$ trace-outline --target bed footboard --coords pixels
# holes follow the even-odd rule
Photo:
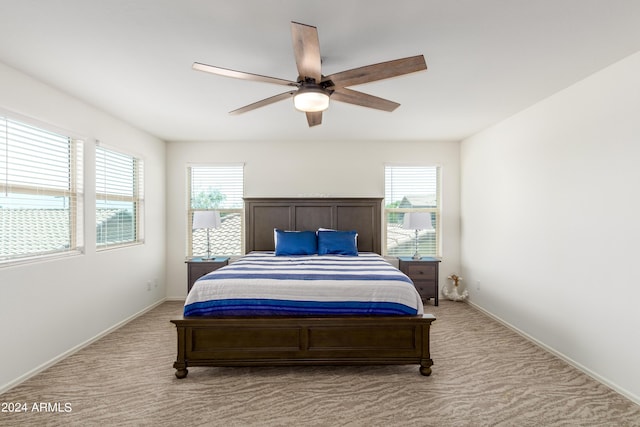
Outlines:
[[[430,375],[433,362],[430,356],[430,326],[436,317],[426,314],[421,316],[401,317],[192,317],[170,320],[177,326],[177,358],[174,365],[178,379],[186,377],[190,366],[273,366],[298,365],[364,365],[419,364],[421,375]]]

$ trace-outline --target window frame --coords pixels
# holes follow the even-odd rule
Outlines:
[[[383,256],[389,256],[388,245],[388,233],[389,215],[395,213],[400,213],[423,212],[430,213],[435,216],[434,226],[435,232],[435,254],[430,254],[420,253],[424,257],[431,257],[440,258],[442,251],[441,243],[442,239],[441,212],[442,168],[439,164],[385,164],[383,169],[385,190],[385,195],[383,209]],[[387,208],[388,202],[386,196],[387,181],[386,176],[387,172],[387,168],[406,168],[434,168],[436,177],[435,189],[436,189],[435,207],[407,208]],[[397,256],[412,256],[414,252],[412,249],[411,254]]]
[[[95,230],[95,236],[96,240],[95,245],[97,252],[113,249],[145,244],[144,232],[145,228],[144,213],[145,202],[144,173],[144,159],[140,156],[113,146],[96,141],[95,146],[95,203],[94,211],[97,220],[98,210],[98,202],[102,200],[105,202],[112,201],[132,203],[134,212],[135,230],[135,239],[127,241],[120,241],[112,243],[99,243],[97,224]],[[98,162],[99,160],[98,151],[103,150],[119,156],[125,156],[131,159],[133,163],[131,172],[132,190],[131,195],[117,194],[98,190],[98,171],[99,167]],[[105,177],[107,172],[105,163]]]
[[[0,109],[0,119],[4,131],[2,137],[3,144],[0,144],[0,150],[4,151],[4,169],[4,174],[0,174],[0,193],[5,195],[12,194],[30,196],[68,197],[68,246],[61,249],[45,250],[10,254],[0,258],[0,267],[36,262],[55,258],[80,255],[84,253],[84,181],[85,177],[84,164],[84,147],[86,138],[82,137],[75,133],[32,118],[13,113]],[[20,141],[20,133],[25,132],[31,137],[50,135],[53,140],[58,138],[66,139],[67,162],[63,165],[55,162],[41,164],[67,169],[66,189],[52,187],[36,183],[30,185],[28,182],[10,182],[9,174],[11,169],[19,171],[28,175],[28,170],[16,168],[16,163],[10,164],[10,154],[11,142],[9,129],[12,123],[16,132],[13,136],[13,147],[19,147],[25,143]]]
[[[245,254],[245,231],[244,198],[245,178],[244,163],[232,162],[234,163],[192,163],[187,165],[186,170],[186,187],[187,223],[186,255],[187,259],[198,258],[202,255],[193,255],[193,214],[197,211],[217,211],[223,216],[226,214],[232,214],[236,213],[240,215],[240,254],[234,254],[211,253],[211,256],[235,256]],[[222,208],[218,207],[212,209],[192,208],[192,168],[224,168],[226,167],[240,167],[242,172],[241,185],[241,197],[243,200],[240,208]]]

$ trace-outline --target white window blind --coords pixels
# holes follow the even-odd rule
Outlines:
[[[405,222],[405,215],[415,212],[427,212],[431,218],[432,230],[418,230],[418,252],[424,256],[439,256],[440,228],[440,203],[439,166],[394,166],[387,165],[385,169],[385,203],[386,233],[386,254],[392,256],[409,256],[415,253],[416,236],[414,230],[404,228]]]
[[[189,240],[188,245],[188,256],[192,257],[205,256],[207,252],[207,232],[209,233],[210,251],[212,255],[237,255],[242,254],[242,240],[244,196],[243,165],[239,164],[226,165],[194,166],[188,167],[188,183],[189,205],[187,223]],[[200,229],[193,230],[193,213],[201,210],[212,210],[220,212],[221,224],[219,228],[210,230]]]
[[[136,157],[97,145],[96,150],[96,243],[98,248],[103,248],[143,242],[144,176],[143,161]]]
[[[83,200],[82,177],[82,142],[58,133],[5,117],[0,117],[0,263],[62,253],[79,252],[83,247],[83,229],[82,206]]]

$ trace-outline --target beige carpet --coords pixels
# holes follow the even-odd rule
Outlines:
[[[432,325],[432,356],[435,363],[431,377],[420,376],[417,366],[361,367],[190,368],[187,379],[176,380],[172,366],[175,356],[175,330],[169,319],[181,313],[181,303],[167,302],[21,385],[0,396],[0,402],[26,402],[28,413],[0,413],[0,426],[78,425],[225,426],[612,426],[640,426],[640,407],[527,341],[464,303],[442,301],[439,307],[426,306],[439,319]],[[59,409],[64,412],[33,412],[33,403],[45,403],[44,409]]]

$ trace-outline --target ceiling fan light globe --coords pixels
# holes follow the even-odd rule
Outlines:
[[[297,110],[305,112],[320,112],[326,110],[329,105],[329,95],[323,90],[319,88],[301,88],[294,97],[294,105]]]

